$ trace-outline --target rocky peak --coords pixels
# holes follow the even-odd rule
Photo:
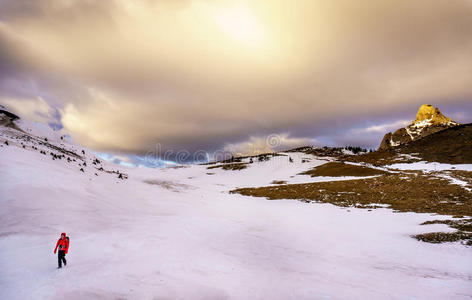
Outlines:
[[[419,108],[415,121],[409,126],[421,125],[419,124],[425,123],[431,125],[450,125],[451,122],[454,123],[451,119],[444,116],[438,108],[433,107],[433,106],[428,104],[424,104]]]
[[[409,125],[403,128],[396,130],[393,134],[390,132],[385,135],[378,150],[387,150],[398,146],[403,145],[431,134],[454,126],[460,125],[442,114],[438,108],[428,104],[423,104],[419,109],[415,120]]]
[[[15,121],[21,118],[18,116],[8,111],[3,109],[4,107],[0,105],[0,126],[8,127],[20,130],[14,122]]]

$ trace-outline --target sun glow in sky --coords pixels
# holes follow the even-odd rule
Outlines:
[[[141,0],[64,1],[60,0],[0,0],[0,104],[28,109],[32,117],[60,124],[79,143],[102,152],[142,154],[157,143],[168,149],[203,150],[224,148],[228,144],[254,145],[252,137],[262,137],[275,133],[288,133],[286,141],[301,144],[329,138],[331,145],[354,145],[377,147],[383,132],[368,132],[368,128],[413,119],[419,106],[426,103],[439,107],[447,116],[459,122],[467,122],[472,101],[472,7],[469,0],[445,1],[417,0],[299,0],[295,1],[275,0]],[[363,128],[358,134],[349,134],[349,128]],[[458,111],[467,117],[454,115]]]
[[[229,38],[240,43],[256,47],[264,43],[265,38],[262,26],[259,21],[247,8],[240,4],[233,7],[216,8],[214,14],[215,20],[221,31]]]

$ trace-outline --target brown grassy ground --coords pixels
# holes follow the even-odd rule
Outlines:
[[[472,219],[468,219],[452,220],[438,220],[428,221],[421,224],[421,225],[440,224],[445,224],[457,230],[458,231],[452,232],[434,232],[422,234],[414,235],[413,237],[421,241],[433,243],[464,241],[468,245],[472,245]]]
[[[450,128],[427,136],[401,147],[400,151],[403,153],[418,153],[424,160],[444,163],[459,164],[468,164],[472,163],[472,123]]]
[[[451,184],[448,180],[425,174],[420,171],[410,171],[398,173],[386,174],[374,178],[354,180],[324,182],[301,184],[290,184],[253,188],[239,188],[230,192],[249,196],[264,197],[271,200],[282,199],[294,199],[307,202],[323,202],[345,207],[374,208],[379,204],[386,204],[395,211],[404,212],[432,213],[457,216],[472,217],[472,193],[457,185]],[[444,223],[458,230],[456,232],[448,233],[438,232],[418,235],[414,237],[422,241],[437,243],[462,240],[472,244],[472,226],[470,222],[459,219],[448,221]]]
[[[449,175],[458,179],[467,182],[472,188],[472,172],[470,171],[452,170],[454,171],[449,171]]]
[[[214,166],[207,167],[207,169],[210,169],[221,168],[224,170],[241,170],[247,168],[247,163],[231,163],[229,164],[222,164]]]
[[[435,213],[447,215],[459,215],[472,216],[472,193],[465,190],[461,186],[450,184],[446,179],[435,178],[425,175],[419,175],[412,173],[384,174],[380,177],[365,179],[299,184],[291,184],[253,188],[245,188],[237,189],[231,192],[251,196],[265,197],[271,200],[280,199],[296,199],[306,201],[316,201],[330,203],[341,206],[369,207],[375,204],[387,204],[393,209],[399,211],[410,211],[422,213]]]
[[[393,150],[377,151],[359,155],[354,155],[343,157],[344,160],[348,162],[365,163],[370,164],[374,166],[383,166],[392,164],[397,163],[413,163],[422,159],[416,158],[407,158],[403,157],[398,149]]]
[[[318,166],[311,170],[301,173],[303,175],[311,175],[311,177],[320,176],[328,176],[332,177],[347,176],[369,176],[387,174],[388,172],[381,170],[356,165],[348,164],[340,162],[331,162]]]
[[[416,239],[424,242],[435,243],[453,242],[462,241],[466,244],[470,246],[472,245],[472,233],[460,231],[454,232],[435,232],[420,234],[413,236]]]

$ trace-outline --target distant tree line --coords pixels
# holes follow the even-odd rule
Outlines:
[[[348,150],[354,153],[355,154],[357,154],[361,152],[368,152],[368,150],[364,148],[357,146],[347,146],[343,148],[347,150]]]

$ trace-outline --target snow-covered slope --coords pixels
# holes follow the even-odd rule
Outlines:
[[[472,262],[469,248],[456,244],[435,245],[418,242],[408,236],[427,230],[417,224],[431,219],[431,215],[410,213],[397,214],[388,209],[364,210],[352,208],[345,209],[327,204],[307,204],[296,201],[272,201],[227,193],[235,187],[267,185],[274,180],[293,182],[311,181],[311,177],[298,174],[326,161],[315,158],[302,164],[303,153],[285,153],[295,160],[291,164],[286,156],[277,156],[263,162],[255,162],[242,170],[207,169],[207,164],[164,169],[119,168],[130,177],[125,180],[118,179],[116,173],[97,172],[98,165],[89,165],[94,158],[89,152],[78,154],[88,163],[83,173],[78,168],[79,159],[75,162],[52,158],[28,146],[23,149],[20,141],[2,131],[0,152],[0,299],[333,299],[464,299],[471,295]],[[71,238],[67,267],[56,270],[57,259],[53,252],[55,242],[64,230]],[[116,166],[101,162],[103,170],[117,170]],[[67,149],[80,151],[80,147],[63,143]],[[38,145],[48,151],[56,151],[45,145]],[[446,225],[433,225],[448,231]],[[10,141],[8,146],[3,144],[5,139]]]

